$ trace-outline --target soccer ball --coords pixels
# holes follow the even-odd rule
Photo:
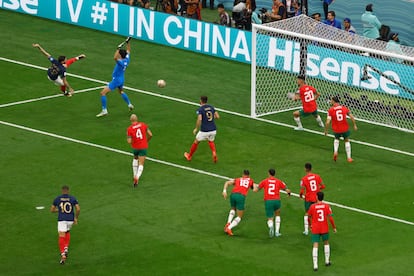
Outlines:
[[[163,80],[161,79],[157,81],[157,86],[161,88],[163,88],[167,85],[166,84],[165,80]]]

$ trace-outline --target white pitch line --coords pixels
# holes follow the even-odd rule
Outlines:
[[[240,113],[218,108],[215,109],[218,111],[229,114],[250,119],[268,123],[293,129],[296,127],[294,126],[283,123],[261,118],[253,118],[249,115]],[[169,100],[195,106],[199,106],[199,104],[185,100],[155,93],[126,86],[123,87],[126,89],[148,95]],[[366,146],[409,156],[414,157],[414,153],[406,151],[396,149],[388,147],[351,139],[352,143],[360,144]],[[0,60],[29,67],[43,70],[47,70],[47,68],[6,58],[0,56]],[[89,81],[95,82],[103,84],[107,84],[107,82],[100,80],[69,73],[67,74],[71,76]],[[309,129],[304,129],[305,132],[307,132],[319,135],[324,135],[324,133],[316,131]],[[328,137],[334,137],[333,135],[329,134]]]
[[[63,140],[72,142],[105,150],[125,155],[132,156],[132,153],[120,150],[105,146],[84,141],[68,137],[39,130],[3,121],[0,121],[0,125],[1,124],[16,128],[27,131]],[[334,206],[352,211],[361,213],[405,224],[414,226],[414,222],[412,222],[397,218],[372,212],[336,203],[326,201],[333,206]],[[232,178],[217,174],[185,166],[180,165],[166,161],[161,160],[153,158],[147,157],[148,160],[161,164],[181,169],[222,179],[227,180]],[[292,196],[299,197],[299,195],[295,193],[291,193]]]
[[[0,108],[23,104],[28,103],[45,100],[58,97],[67,97],[62,94],[54,94],[56,95],[45,96],[37,98],[30,99],[16,102],[14,102],[3,104],[0,105]],[[84,89],[75,91],[74,94],[77,94],[95,90],[104,88],[102,87],[104,86],[100,86],[96,87],[88,88]]]

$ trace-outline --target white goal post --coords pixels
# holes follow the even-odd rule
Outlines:
[[[332,96],[338,96],[343,104],[349,107],[356,118],[361,121],[399,129],[414,133],[414,48],[365,38],[324,24],[304,15],[261,25],[253,24],[252,31],[251,94],[251,116],[256,117],[289,111],[300,108],[300,102],[295,102],[288,98],[286,94],[298,91],[296,80],[298,75],[306,75],[306,82],[316,88],[322,94],[318,101],[318,107],[320,111],[327,111],[329,107],[329,101]]]

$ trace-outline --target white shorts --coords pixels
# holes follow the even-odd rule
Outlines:
[[[58,221],[58,232],[66,232],[70,231],[71,228],[74,222],[72,221]]]
[[[60,76],[56,77],[58,78],[54,80],[50,79],[49,75],[48,78],[48,79],[53,82],[57,85],[59,86],[63,86],[64,84],[64,83]]]
[[[210,141],[214,141],[216,134],[216,130],[212,131],[206,132],[199,131],[196,136],[196,140],[199,141],[204,141],[206,140]]]

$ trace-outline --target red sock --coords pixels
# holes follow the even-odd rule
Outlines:
[[[61,253],[65,252],[64,251],[66,237],[63,237],[59,236],[59,248]]]
[[[77,61],[76,57],[72,57],[74,58],[67,59],[65,63],[66,64],[66,68],[69,68],[70,65],[76,61]]]
[[[66,232],[65,239],[65,247],[69,247],[70,239],[70,232]]]
[[[67,86],[63,85],[61,87],[60,85],[60,89],[62,92],[66,92],[66,87]]]
[[[192,156],[197,149],[198,145],[197,143],[193,143],[190,149],[190,151],[189,155]]]
[[[216,153],[216,149],[214,141],[210,141],[208,142],[211,150],[214,155]]]

